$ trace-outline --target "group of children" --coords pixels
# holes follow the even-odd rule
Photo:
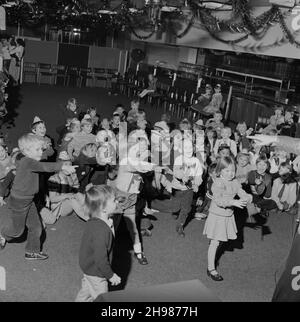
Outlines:
[[[28,231],[25,258],[29,260],[43,260],[49,257],[41,249],[40,236],[46,225],[55,223],[60,217],[75,213],[86,222],[79,254],[79,263],[84,275],[81,289],[75,301],[92,301],[100,294],[108,291],[108,281],[114,285],[120,284],[121,278],[111,269],[111,259],[114,239],[120,220],[124,219],[131,237],[135,257],[140,265],[147,265],[148,261],[143,250],[141,236],[151,236],[152,223],[147,216],[161,210],[178,214],[175,229],[179,237],[185,237],[185,227],[188,217],[192,213],[196,219],[205,220],[204,233],[209,240],[207,275],[216,281],[224,280],[215,267],[216,253],[221,243],[237,238],[237,228],[234,217],[235,208],[246,208],[266,219],[270,210],[277,209],[285,213],[295,207],[298,193],[298,183],[296,174],[299,165],[297,159],[281,150],[274,148],[263,149],[248,138],[252,131],[243,123],[238,124],[234,133],[230,127],[224,126],[221,112],[217,111],[205,123],[199,119],[193,124],[187,119],[180,120],[178,128],[171,122],[169,115],[163,114],[158,122],[152,125],[147,121],[145,111],[140,108],[138,98],[132,98],[131,108],[128,112],[121,104],[117,105],[110,120],[106,118],[101,120],[94,107],[81,112],[75,99],[71,98],[63,110],[64,124],[56,129],[60,137],[56,148],[48,136],[45,122],[35,116],[30,132],[19,139],[17,148],[9,155],[4,142],[0,147],[0,199],[1,209],[0,245],[3,249],[6,244],[22,234],[27,225]],[[152,210],[151,203],[155,199],[163,199],[161,208]]]

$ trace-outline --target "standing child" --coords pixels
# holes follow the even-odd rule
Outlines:
[[[7,209],[10,213],[10,217],[11,221],[0,230],[0,247],[4,248],[6,242],[21,236],[26,225],[28,229],[27,242],[25,249],[25,258],[29,260],[43,260],[49,257],[41,251],[41,243],[40,239],[42,231],[41,221],[33,199],[35,195],[39,190],[39,172],[54,172],[64,170],[68,173],[75,172],[75,167],[69,165],[65,165],[61,162],[55,163],[51,163],[39,162],[42,157],[44,141],[32,134],[26,134],[19,139],[18,143],[20,150],[24,156],[19,162],[17,167],[15,176],[7,203]]]
[[[111,217],[116,209],[116,198],[112,188],[105,185],[98,186],[92,186],[86,193],[85,204],[90,218],[86,224],[84,233],[82,238],[79,255],[79,264],[84,274],[82,281],[82,286],[75,300],[77,302],[89,302],[93,301],[101,294],[108,292],[108,280],[113,285],[119,285],[122,279],[113,271],[111,266],[114,237],[114,229]]]
[[[252,196],[248,194],[242,189],[240,184],[235,178],[235,163],[233,159],[229,157],[225,157],[218,160],[215,172],[216,174],[216,178],[212,185],[212,192],[213,196],[209,210],[209,214],[206,221],[203,234],[207,235],[207,238],[210,239],[210,244],[208,250],[208,265],[207,274],[215,281],[222,281],[223,277],[218,273],[215,267],[215,259],[217,250],[221,242],[226,242],[230,239],[233,240],[237,238],[237,229],[234,217],[233,207],[243,208],[252,200]],[[240,198],[239,200],[233,199],[237,194]]]

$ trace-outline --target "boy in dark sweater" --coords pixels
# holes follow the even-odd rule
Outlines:
[[[80,247],[79,259],[79,263],[84,275],[82,281],[82,286],[75,300],[77,302],[89,302],[95,300],[99,295],[108,291],[108,280],[114,285],[118,285],[121,281],[120,277],[114,273],[111,267],[114,232],[113,222],[111,218],[116,209],[116,200],[113,188],[105,185],[92,186],[86,193],[85,205],[91,219],[86,224]]]
[[[0,235],[0,248],[4,248],[6,241],[9,241],[22,235],[26,225],[28,229],[27,242],[25,249],[25,258],[31,260],[41,259],[42,260],[49,258],[45,253],[41,252],[41,244],[40,239],[42,231],[42,224],[34,202],[33,201],[35,195],[39,190],[39,173],[44,172],[56,172],[62,169],[70,173],[75,172],[75,166],[66,165],[62,162],[52,163],[48,163],[38,162],[42,159],[44,141],[34,134],[25,134],[18,141],[19,148],[24,156],[19,162],[17,166],[16,173],[7,202],[7,209],[11,220],[5,226],[1,228]]]

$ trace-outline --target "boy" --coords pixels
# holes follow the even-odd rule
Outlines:
[[[42,231],[42,225],[35,205],[33,201],[34,196],[39,190],[39,172],[56,172],[62,170],[72,174],[75,170],[74,166],[66,165],[62,162],[52,163],[48,163],[38,162],[42,159],[44,141],[33,134],[25,134],[18,141],[19,148],[24,156],[19,162],[17,167],[15,176],[7,203],[7,209],[10,213],[10,222],[3,227],[0,232],[0,248],[4,249],[6,242],[21,236],[26,225],[28,229],[27,242],[25,249],[25,258],[29,260],[44,260],[48,258],[47,254],[41,252],[41,244],[40,239]]]

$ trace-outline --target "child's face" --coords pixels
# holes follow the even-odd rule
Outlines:
[[[223,117],[224,116],[220,113],[216,113],[214,116],[214,118],[215,122],[220,123],[218,122],[222,122],[221,121]]]
[[[0,160],[4,160],[7,156],[7,152],[6,148],[0,145]]]
[[[108,130],[109,128],[109,123],[107,119],[103,119],[102,123],[101,121],[102,128]]]
[[[84,124],[82,127],[82,131],[87,134],[91,133],[92,131],[92,127],[93,129],[92,124]]]
[[[46,134],[46,127],[44,123],[39,123],[35,128],[33,131],[33,133],[34,133],[39,136],[44,137]]]
[[[64,161],[64,165],[69,166],[73,165],[72,164],[72,162],[70,161]],[[64,170],[61,170],[62,173],[67,176],[71,175],[68,171]]]
[[[119,126],[120,122],[120,116],[114,116],[113,118],[113,122],[114,126]]]
[[[231,130],[227,129],[222,129],[221,132],[221,137],[224,139],[228,139],[231,135]]]
[[[230,164],[226,169],[225,167],[222,171],[221,169],[221,177],[229,181],[231,181],[235,176],[235,166],[232,164]]]
[[[139,109],[139,102],[131,102],[131,108],[134,109]]]
[[[243,125],[240,125],[239,129],[239,133],[242,135],[244,135],[245,134],[247,130],[247,126],[245,124],[241,124]]]
[[[137,120],[137,124],[138,128],[142,129],[143,130],[147,129],[146,128],[146,124],[148,123],[144,120]]]
[[[71,111],[75,111],[77,107],[76,103],[72,102],[70,102],[68,106],[69,106],[69,108]]]
[[[92,109],[91,111],[90,109],[90,113],[89,113],[92,118],[96,116],[96,111]]]
[[[248,163],[249,159],[248,156],[244,155],[243,155],[239,157],[238,160],[238,165],[241,167],[245,167]]]
[[[189,124],[185,122],[184,123],[180,123],[179,127],[181,131],[189,130]]]
[[[80,127],[80,123],[75,123],[72,127],[72,128],[71,132],[74,133],[79,133],[81,129]]]
[[[207,134],[207,138],[209,139],[213,139],[214,135],[214,132],[212,131],[208,131]]]
[[[103,209],[103,213],[104,212],[109,216],[111,216],[114,212],[116,209],[117,205],[117,201],[114,195],[113,197],[109,198],[106,203],[106,205]]]
[[[267,163],[263,161],[259,161],[256,165],[257,171],[259,174],[264,174],[266,171],[268,167]]]
[[[225,148],[227,149],[223,149],[219,152],[219,156],[222,157],[226,157],[224,156],[229,157],[230,155],[230,149]]]
[[[283,166],[281,166],[280,165],[279,170],[278,172],[280,176],[284,175],[290,172],[288,168]]]
[[[280,109],[276,109],[275,112],[276,117],[280,117],[282,114],[282,110]]]
[[[25,155],[26,156],[37,161],[40,161],[42,157],[43,151],[43,144],[41,143],[35,142],[37,143],[30,144],[32,145],[23,150]]]

